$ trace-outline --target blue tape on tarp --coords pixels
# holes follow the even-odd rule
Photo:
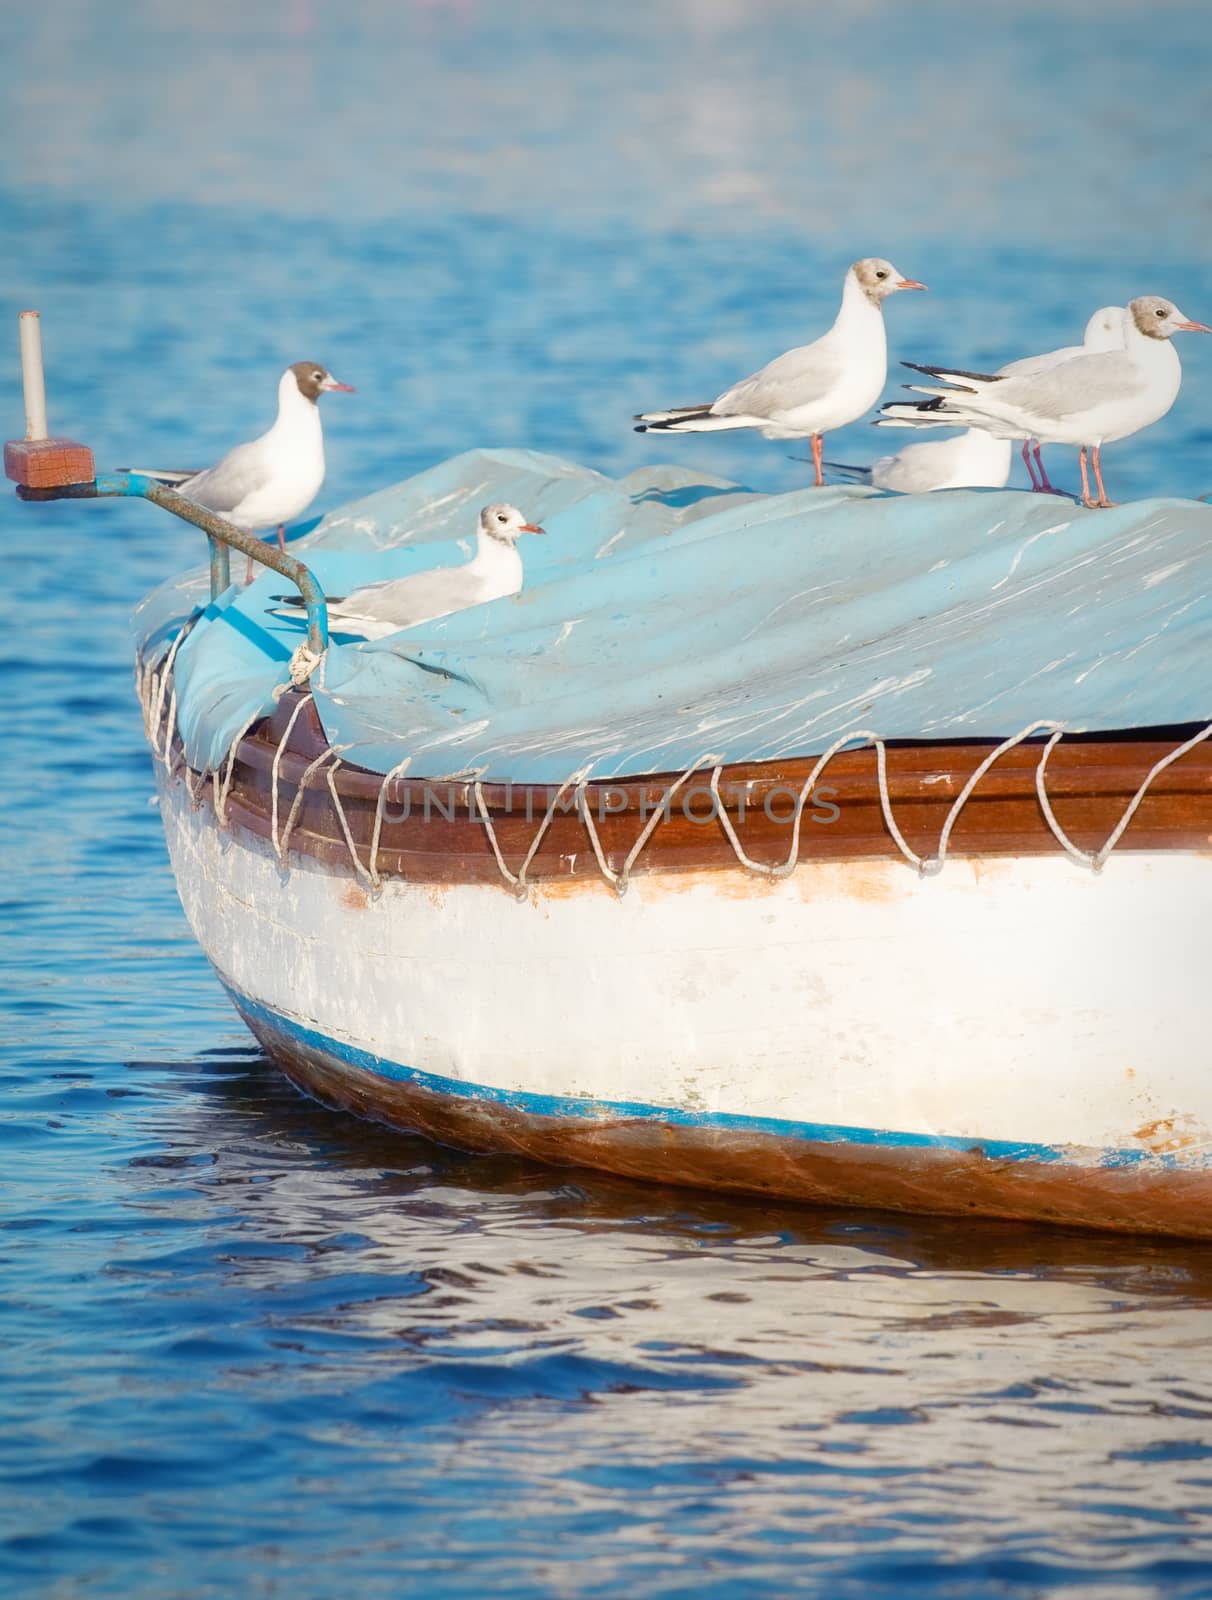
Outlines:
[[[737,762],[813,754],[850,730],[870,727],[889,739],[1006,737],[1043,718],[1080,732],[1205,721],[1212,713],[1212,506],[1157,499],[1097,512],[1026,492],[961,490],[902,497],[849,486],[766,497],[677,467],[653,467],[618,481],[533,451],[474,451],[336,512],[293,548],[331,593],[469,557],[481,504],[509,500],[547,528],[547,539],[523,537],[524,592],[372,642],[336,639],[315,694],[326,733],[352,763],[385,772],[411,753],[413,774],[559,782],[586,765],[600,778],[682,769],[709,752]],[[176,656],[179,725],[192,766],[216,766],[252,715],[270,709],[304,625],[268,614],[284,580],[270,572],[210,603]],[[163,638],[176,595],[195,592],[179,584],[148,598],[139,616],[144,635]]]

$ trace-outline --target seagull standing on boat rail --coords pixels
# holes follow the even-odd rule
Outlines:
[[[480,510],[475,556],[462,566],[438,568],[364,586],[343,597],[328,598],[328,619],[333,632],[359,634],[368,639],[375,639],[522,591],[524,578],[523,565],[515,544],[522,533],[545,534],[543,527],[525,521],[523,513],[510,504],[493,503]],[[275,596],[282,603],[272,614],[298,617],[304,608],[299,597]]]
[[[1110,306],[1098,309],[1088,320],[1081,345],[1064,347],[1010,362],[997,370],[997,377],[1025,376],[1047,371],[1083,354],[1123,348],[1126,307]],[[891,402],[882,409],[886,414],[877,419],[876,426],[930,428],[954,425],[954,419],[943,414],[942,403],[937,399],[926,403]],[[1023,439],[1021,454],[1034,492],[1059,493],[1050,482],[1043,464],[1040,441]],[[946,446],[960,441],[941,441],[931,447],[910,447],[900,454],[905,457],[914,456],[916,475],[921,479],[928,465],[916,453],[919,449],[932,448],[939,451],[944,470],[948,472],[953,464],[946,459]],[[934,487],[955,487],[954,480]],[[899,484],[888,482],[880,487],[899,488]],[[884,460],[899,461],[902,457],[891,457]]]
[[[1082,354],[1045,371],[1010,377],[967,373],[946,367],[905,364],[947,384],[945,388],[921,390],[936,397],[939,416],[1010,439],[1028,439],[1079,446],[1083,506],[1110,507],[1100,470],[1101,445],[1130,436],[1157,421],[1170,410],[1181,386],[1181,363],[1170,341],[1177,331],[1212,332],[1209,326],[1187,319],[1174,303],[1159,296],[1141,296],[1129,303],[1122,350]],[[1099,497],[1091,498],[1087,469],[1089,452]]]
[[[831,328],[814,343],[788,351],[751,376],[734,385],[713,402],[636,415],[638,432],[686,433],[755,428],[771,439],[810,438],[816,486],[823,486],[822,435],[856,420],[871,409],[882,391],[887,376],[887,348],[882,306],[885,297],[899,290],[926,289],[922,283],[904,277],[888,260],[867,257],[852,264],[845,276],[840,310]]]
[[[321,393],[333,391],[354,392],[351,386],[338,381],[320,364],[301,360],[285,370],[278,385],[278,415],[272,427],[257,439],[235,446],[211,468],[198,472],[133,469],[177,491],[192,502],[219,515],[247,533],[276,527],[279,550],[285,551],[285,526],[308,509],[323,484],[325,469],[322,428],[317,402]],[[248,558],[246,581],[251,581],[253,560]]]

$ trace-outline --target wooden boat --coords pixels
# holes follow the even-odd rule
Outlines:
[[[148,685],[166,831],[183,903],[195,933],[251,1031],[300,1088],[326,1102],[475,1151],[505,1151],[642,1178],[808,1201],[1026,1219],[1200,1237],[1212,1236],[1212,1087],[1204,1070],[1203,929],[1212,900],[1212,746],[1187,728],[1058,742],[1047,756],[1047,821],[1037,786],[1043,739],[839,751],[818,778],[785,876],[759,870],[788,865],[790,814],[814,761],[723,768],[714,785],[748,868],[713,810],[711,784],[683,782],[665,816],[660,803],[682,774],[585,787],[579,807],[516,787],[393,780],[338,763],[306,693],[293,693],[242,739],[220,774],[190,773],[163,710],[171,696]],[[1104,873],[1093,873],[1065,850],[1098,851],[1152,771],[1165,760],[1141,798]],[[952,814],[944,871],[920,873],[905,858],[934,853]]]
[[[300,1087],[330,1103],[476,1151],[506,1151],[640,1178],[800,1200],[1212,1237],[1212,1079],[1206,1065],[1206,932],[1212,912],[1212,723],[1063,738],[1055,724],[1034,724],[1005,740],[893,744],[852,734],[813,756],[592,783],[584,774],[554,788],[436,780],[353,767],[327,741],[306,681],[328,643],[323,594],[307,567],[134,473],[99,479],[85,447],[47,438],[36,327],[23,318],[29,437],[6,446],[6,467],[23,499],[139,495],[202,527],[212,539],[211,598],[227,592],[227,547],[238,548],[297,584],[306,600],[310,632],[274,714],[248,724],[213,772],[191,769],[178,729],[173,646],[160,645],[137,674],[173,868],[195,934],[250,1029]]]

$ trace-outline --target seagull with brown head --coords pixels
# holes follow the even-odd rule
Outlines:
[[[309,508],[325,480],[324,440],[317,401],[324,392],[354,392],[350,386],[337,380],[321,363],[301,360],[288,367],[278,382],[278,417],[265,433],[228,451],[213,467],[200,471],[172,471],[161,469],[133,469],[162,483],[249,533],[276,527],[279,550],[285,550],[285,526]],[[251,581],[253,561],[249,558],[246,581]]]
[[[811,344],[792,349],[725,391],[714,402],[637,415],[638,432],[687,433],[753,428],[772,439],[810,438],[817,487],[823,486],[822,435],[858,419],[872,408],[885,385],[887,369],[887,347],[883,315],[883,301],[900,290],[924,290],[925,284],[905,277],[886,259],[871,256],[854,262],[845,275],[840,309],[830,329]]]

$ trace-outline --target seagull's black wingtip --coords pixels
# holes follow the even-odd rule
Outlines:
[[[901,365],[916,371],[953,383],[956,379],[965,378],[980,382],[995,383],[1003,380],[1000,375],[978,372],[945,366],[925,365],[902,359]]]
[[[291,595],[273,595],[269,597],[272,601],[302,612],[306,609],[306,603],[298,593]],[[324,598],[327,606],[341,605],[346,597],[342,595],[329,595]]]

